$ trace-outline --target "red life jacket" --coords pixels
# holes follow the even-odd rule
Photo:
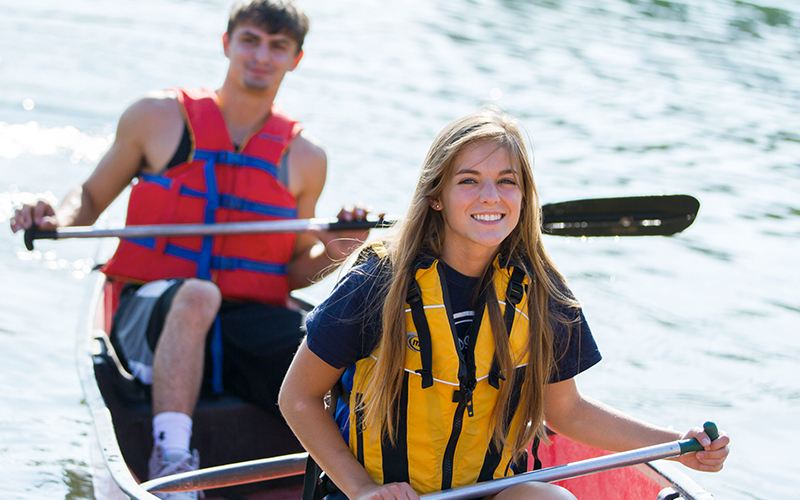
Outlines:
[[[277,180],[281,159],[293,139],[301,131],[301,126],[275,106],[263,127],[250,137],[237,151],[229,136],[215,92],[205,89],[175,91],[184,110],[191,136],[193,149],[187,162],[168,169],[159,175],[140,174],[131,192],[127,215],[127,225],[257,221],[297,218],[296,198]],[[270,234],[266,235],[249,235],[122,239],[116,252],[103,270],[108,276],[125,281],[144,283],[160,279],[197,277],[214,281],[226,299],[255,301],[284,306],[289,290],[286,267],[292,256],[295,238],[293,234]]]

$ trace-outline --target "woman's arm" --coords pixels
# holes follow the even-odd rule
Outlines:
[[[548,385],[545,404],[546,423],[552,430],[577,442],[597,448],[612,451],[623,451],[667,442],[685,438],[696,438],[705,446],[705,451],[684,455],[677,459],[686,466],[698,470],[712,472],[720,471],[729,452],[728,446],[729,438],[722,430],[719,438],[712,442],[700,428],[692,428],[686,434],[653,425],[636,419],[599,401],[585,396],[580,393],[573,378]]]
[[[311,351],[303,341],[288,371],[280,391],[279,405],[285,419],[303,446],[342,492],[349,498],[355,500],[377,499],[418,500],[418,496],[407,483],[396,483],[378,486],[355,458],[345,442],[336,423],[325,407],[323,398],[343,374],[343,370],[332,367]]]

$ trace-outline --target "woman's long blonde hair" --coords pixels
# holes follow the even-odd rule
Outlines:
[[[520,453],[535,436],[547,442],[543,426],[545,389],[555,365],[553,320],[567,323],[567,318],[554,318],[549,306],[551,299],[575,307],[579,305],[569,296],[564,280],[545,251],[541,239],[541,209],[533,177],[531,161],[517,122],[508,115],[493,109],[486,109],[453,121],[438,134],[428,153],[407,215],[395,228],[393,237],[386,241],[391,277],[382,287],[382,328],[377,362],[369,376],[362,403],[367,425],[379,425],[393,443],[396,434],[397,420],[396,404],[402,389],[406,334],[405,305],[408,286],[415,273],[415,263],[420,253],[426,252],[440,258],[445,232],[445,224],[441,212],[430,209],[430,201],[441,197],[447,179],[453,175],[455,163],[459,155],[467,146],[480,142],[489,142],[506,149],[523,194],[519,223],[501,245],[499,251],[516,265],[521,266],[529,279],[528,307],[530,322],[528,358],[518,411],[525,422],[512,443],[507,442],[510,407],[510,387],[514,386],[515,364],[509,349],[506,328],[493,286],[494,265],[489,264],[484,273],[482,284],[495,343],[495,352],[501,372],[507,380],[500,385],[499,404],[493,411],[493,440],[498,447],[513,444],[515,453]]]

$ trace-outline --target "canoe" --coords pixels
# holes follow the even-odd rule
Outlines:
[[[152,499],[157,498],[141,486],[147,475],[147,462],[152,448],[150,395],[148,390],[121,368],[108,339],[112,315],[115,305],[111,285],[97,272],[96,282],[77,341],[77,365],[86,403],[93,418],[92,474],[95,499]],[[260,408],[232,397],[203,395],[193,417],[192,447],[199,450],[202,468],[242,467],[241,462],[262,463],[269,457],[290,464],[271,474],[281,477],[243,484],[233,485],[229,482],[224,486],[205,490],[206,499],[243,498],[254,500],[300,500],[302,492],[302,448],[282,419]],[[581,498],[602,498],[606,500],[659,499],[709,500],[713,497],[679,469],[666,461],[658,461],[589,475],[557,482]],[[602,451],[581,445],[561,436],[553,435],[551,445],[540,447],[538,455],[544,467],[556,466],[606,454]],[[300,307],[311,307],[307,301],[294,297]]]
[[[155,499],[138,484],[147,479],[147,462],[152,450],[151,423],[151,407],[149,389],[135,379],[120,366],[108,337],[115,303],[112,286],[99,272],[89,303],[89,310],[80,331],[77,346],[77,365],[86,403],[92,415],[95,438],[93,449],[93,480],[96,499],[116,498]],[[202,468],[299,453],[304,450],[283,420],[260,408],[230,396],[202,395],[193,416],[192,447],[199,450]],[[287,500],[300,498],[302,490],[302,475],[270,481],[207,491],[206,498],[210,500],[238,495],[253,499]]]

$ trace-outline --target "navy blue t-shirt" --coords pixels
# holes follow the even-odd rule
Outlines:
[[[355,267],[341,279],[328,298],[308,314],[306,323],[307,333],[306,343],[311,351],[334,368],[345,368],[370,355],[379,342],[381,326],[380,307],[384,298],[379,296],[384,275],[379,268],[379,259],[373,258]],[[575,311],[553,302],[553,311],[578,320],[570,325],[571,333],[560,323],[555,323],[555,345],[556,371],[551,379],[551,383],[569,379],[600,361],[601,356],[582,311]],[[463,275],[445,265],[445,275],[460,345],[463,349],[468,341],[466,336],[475,314],[472,303],[481,279]]]

